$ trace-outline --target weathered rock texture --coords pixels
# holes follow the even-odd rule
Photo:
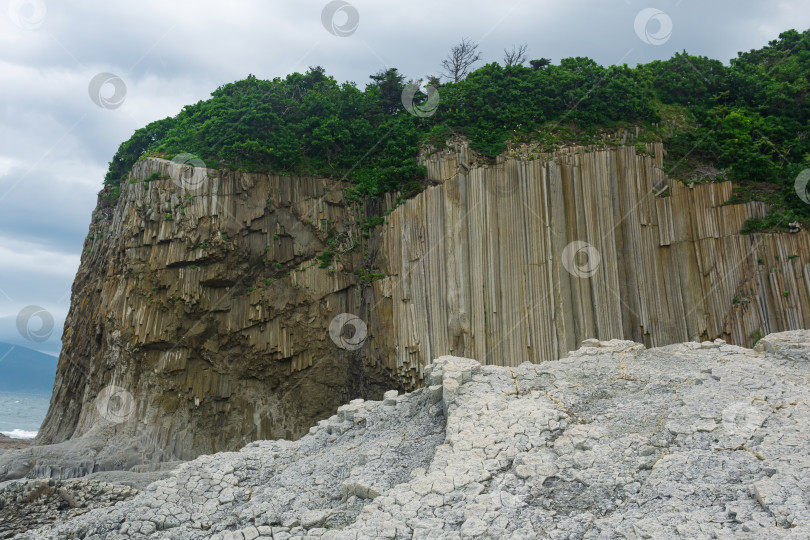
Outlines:
[[[51,408],[36,442],[46,445],[112,428],[122,451],[139,453],[145,461],[187,459],[208,452],[238,448],[256,439],[300,437],[316,419],[328,416],[342,403],[352,398],[378,396],[397,384],[375,366],[364,365],[361,354],[338,348],[326,332],[332,318],[340,312],[358,312],[363,304],[354,285],[358,277],[343,271],[339,260],[332,269],[321,267],[315,256],[324,251],[330,234],[349,244],[356,219],[343,202],[342,186],[326,179],[282,177],[200,169],[160,159],[147,159],[137,163],[114,206],[101,196],[74,286],[70,313],[67,319]],[[95,446],[86,455],[87,470],[56,467],[46,472],[57,477],[133,465],[131,460],[115,464],[115,452],[103,457]],[[347,265],[363,256],[359,249],[342,254]]]
[[[93,509],[111,506],[120,501],[134,497],[139,491],[128,486],[76,479],[63,481],[48,479],[25,482],[10,482],[5,485],[0,485],[0,538],[12,538],[17,533],[28,531],[60,521],[65,521],[88,512]]]
[[[443,356],[425,370],[428,387],[406,395],[386,394],[382,402],[353,402],[298,441],[253,442],[239,452],[205,456],[181,466],[169,479],[158,481],[132,499],[22,536],[18,538],[151,539],[230,539],[523,538],[807,538],[810,534],[810,385],[810,331],[773,334],[759,342],[755,351],[730,345],[720,340],[647,350],[633,341],[592,341],[566,359],[509,368],[482,365],[470,359]]]
[[[769,332],[810,327],[810,234],[739,235],[747,218],[763,216],[768,207],[761,203],[725,206],[733,188],[729,182],[688,187],[670,180],[662,171],[663,145],[654,143],[643,156],[632,146],[599,150],[575,147],[532,160],[503,157],[493,166],[474,166],[469,149],[462,144],[424,159],[430,178],[443,182],[393,212],[383,236],[382,267],[390,277],[377,285],[377,297],[390,298],[390,317],[381,324],[395,333],[396,355],[385,364],[411,384],[421,383],[425,361],[446,354],[474,357],[493,365],[514,365],[560,358],[586,338],[624,338],[656,346],[692,340],[721,338],[746,347]],[[591,258],[566,253],[566,246],[577,241],[592,245]]]
[[[729,183],[687,187],[671,182],[661,170],[664,149],[657,143],[640,155],[634,147],[560,149],[556,153],[503,157],[491,165],[481,164],[463,144],[424,158],[435,186],[394,208],[393,196],[372,208],[345,202],[341,184],[325,179],[282,177],[195,168],[149,157],[136,164],[115,205],[101,196],[75,284],[51,408],[36,443],[47,444],[83,437],[87,441],[53,451],[43,446],[0,459],[0,479],[29,475],[74,476],[100,470],[126,469],[143,462],[185,460],[203,453],[237,449],[251,440],[298,437],[348,399],[379,397],[386,388],[412,389],[424,384],[424,365],[432,358],[448,354],[478,358],[483,364],[514,365],[558,359],[587,338],[632,339],[653,347],[688,340],[723,339],[743,346],[770,332],[810,326],[810,237],[807,233],[739,236],[744,219],[766,213],[764,204],[724,206],[732,191]],[[368,327],[368,338],[361,349],[338,346],[329,333],[330,323],[342,312],[360,317]],[[384,225],[368,233],[362,221],[374,211],[392,210]],[[76,466],[58,457],[66,452],[83,457]]]

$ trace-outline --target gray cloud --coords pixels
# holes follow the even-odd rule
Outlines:
[[[13,318],[22,307],[36,303],[53,312],[57,327],[52,338],[38,348],[55,351],[69,300],[69,290],[107,163],[121,142],[146,123],[178,112],[183,106],[206,98],[216,87],[251,73],[266,79],[321,65],[339,80],[365,85],[369,75],[385,67],[397,67],[412,79],[439,73],[441,58],[463,36],[479,41],[485,62],[500,61],[503,49],[526,41],[530,58],[588,56],[603,64],[636,63],[668,58],[681,49],[727,61],[739,51],[760,47],[788,28],[810,28],[810,3],[803,0],[754,0],[701,2],[686,0],[577,0],[437,1],[383,2],[376,0],[350,0],[360,16],[358,30],[349,37],[334,37],[321,24],[321,11],[328,1],[248,0],[229,2],[162,0],[103,2],[99,0],[4,2],[0,2],[0,88],[4,107],[0,108],[0,283],[0,341],[20,342]],[[635,15],[649,6],[663,11],[672,19],[672,36],[662,45],[645,44],[634,32]],[[114,73],[126,83],[126,99],[118,109],[99,108],[88,96],[88,83],[99,72]],[[23,4],[22,20],[34,17],[38,12],[24,7],[33,2],[46,6],[45,17],[32,29],[19,28],[20,13],[10,13],[10,7]]]

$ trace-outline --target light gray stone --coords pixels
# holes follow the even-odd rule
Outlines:
[[[382,402],[354,401],[299,441],[258,441],[237,452],[203,456],[178,468],[139,493],[125,492],[116,506],[92,509],[102,499],[110,501],[112,487],[64,492],[63,500],[89,504],[83,515],[54,512],[60,520],[16,536],[27,539],[83,538],[90,540],[136,538],[220,539],[293,538],[363,539],[380,538],[810,538],[810,330],[768,335],[754,351],[715,342],[681,344],[650,350],[629,341],[589,341],[564,360],[507,369],[444,355],[425,370],[430,389],[401,396],[389,391]],[[0,484],[2,509],[44,508],[34,480]]]

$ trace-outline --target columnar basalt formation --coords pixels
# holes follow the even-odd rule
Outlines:
[[[339,404],[351,398],[376,396],[397,385],[375,366],[369,368],[358,353],[337,347],[326,330],[337,313],[357,311],[362,304],[354,285],[358,277],[343,270],[340,260],[325,269],[315,257],[325,249],[329,235],[350,240],[355,218],[343,200],[342,186],[326,179],[283,177],[196,168],[160,159],[138,161],[114,205],[101,196],[74,286],[71,310],[67,320],[52,405],[36,442],[48,444],[83,435],[105,425],[151,460],[185,459],[207,452],[237,448],[255,439],[300,437],[317,418],[329,416]],[[341,260],[350,265],[363,254],[347,245]]]
[[[89,446],[77,447],[83,461],[74,467],[56,462],[46,449],[26,449],[28,459],[0,465],[0,478],[25,475],[74,476],[104,469],[126,469],[143,462],[185,460],[203,453],[237,449],[251,440],[300,437],[313,423],[332,414],[339,404],[354,398],[378,398],[387,388],[411,389],[424,385],[424,365],[443,354],[472,357],[484,364],[507,366],[560,359],[586,339],[629,339],[651,346],[718,338],[747,347],[764,334],[810,326],[810,238],[807,233],[740,236],[745,219],[767,213],[765,204],[726,205],[733,187],[728,183],[685,186],[670,180],[662,169],[664,148],[658,144],[598,148],[566,147],[549,154],[525,152],[482,163],[464,143],[422,157],[433,185],[404,203],[390,196],[372,206],[346,202],[341,184],[329,179],[277,176],[198,168],[152,157],[137,162],[116,201],[110,189],[101,195],[75,282],[51,408],[36,443],[49,444],[83,437]],[[363,347],[341,347],[329,325],[342,312],[361,318],[369,333]],[[369,231],[363,219],[374,212],[386,215],[384,224]]]
[[[683,341],[721,338],[747,347],[766,333],[810,326],[810,237],[807,233],[739,235],[745,220],[768,212],[765,204],[725,205],[733,193],[730,182],[687,186],[670,180],[662,170],[664,147],[653,143],[641,154],[634,145],[603,149],[572,147],[526,159],[503,156],[491,165],[474,165],[472,153],[463,143],[424,159],[430,178],[441,183],[393,211],[384,232],[381,265],[388,277],[377,285],[377,296],[389,300],[390,318],[384,322],[395,334],[396,354],[386,364],[408,384],[420,385],[426,360],[445,354],[474,357],[485,363],[506,366],[561,358],[586,338],[623,338],[657,346]]]

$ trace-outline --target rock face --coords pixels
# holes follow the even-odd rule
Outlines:
[[[561,358],[585,339],[629,339],[654,347],[691,340],[721,339],[746,347],[767,333],[810,327],[810,234],[739,235],[746,219],[767,214],[766,204],[723,205],[733,195],[731,182],[687,186],[669,179],[662,170],[664,151],[662,144],[648,144],[646,153],[639,154],[635,146],[601,149],[575,147],[560,150],[552,155],[524,153],[502,157],[495,165],[476,166],[469,148],[461,144],[425,158],[429,178],[442,182],[394,211],[383,234],[380,265],[389,277],[377,284],[376,297],[391,310],[377,315],[385,331],[393,332],[396,350],[385,364],[410,384],[422,384],[422,367],[433,358],[447,354],[477,358],[485,364],[510,365]]]
[[[720,338],[746,347],[766,333],[810,326],[810,234],[738,235],[745,218],[766,214],[765,204],[722,205],[731,196],[731,184],[699,185],[692,189],[671,182],[661,170],[664,148],[656,143],[640,154],[635,147],[561,149],[555,153],[503,156],[493,165],[477,163],[463,144],[423,158],[434,186],[406,202],[389,197],[372,207],[346,201],[340,184],[328,179],[281,177],[199,168],[150,157],[137,163],[115,203],[110,192],[101,195],[75,283],[51,407],[35,444],[64,444],[55,450],[39,446],[0,460],[0,480],[30,475],[67,477],[147,463],[186,460],[204,453],[236,449],[253,440],[298,437],[353,398],[378,399],[386,389],[410,390],[425,385],[425,364],[443,354],[478,358],[483,364],[508,366],[559,359],[585,339],[633,339],[648,346]],[[365,217],[387,212],[385,223],[374,228]]]
[[[97,482],[80,479],[61,481],[51,479],[26,482],[16,482],[0,487],[0,538],[12,538],[16,532],[25,532],[53,522],[57,518],[65,521],[88,512],[93,509],[111,506],[118,502],[134,497],[139,491],[128,486]]]
[[[35,443],[52,444],[78,437],[93,438],[102,429],[116,437],[112,452],[92,443],[80,446],[90,471],[56,465],[46,472],[57,477],[131,466],[137,453],[143,461],[170,461],[241,446],[255,439],[300,437],[317,418],[329,417],[340,404],[354,397],[378,397],[397,383],[349,347],[339,348],[327,332],[331,320],[339,313],[363,309],[355,277],[336,262],[332,268],[322,268],[315,256],[327,248],[328,237],[342,239],[334,250],[346,250],[341,259],[349,266],[363,254],[350,235],[356,220],[343,200],[341,186],[325,179],[281,177],[199,169],[158,158],[137,162],[114,207],[101,195],[75,283],[51,407]]]
[[[633,341],[591,341],[565,359],[511,368],[481,365],[473,360],[444,356],[425,369],[427,387],[403,396],[387,393],[382,402],[351,402],[298,441],[255,441],[238,452],[199,457],[130,499],[60,524],[23,534],[17,538],[151,539],[365,538],[807,538],[810,534],[810,419],[810,330],[770,335],[758,343],[756,351],[726,344],[721,340],[649,349]]]

